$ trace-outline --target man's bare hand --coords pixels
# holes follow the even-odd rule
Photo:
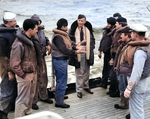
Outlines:
[[[15,74],[14,73],[10,71],[9,73],[8,71],[8,76],[10,81],[13,81],[15,78]]]
[[[110,59],[109,63],[111,66],[114,64],[114,61],[112,57],[111,60]]]
[[[47,47],[46,45],[47,53],[48,51],[47,55],[50,55],[51,51],[51,46],[49,44]]]
[[[80,43],[76,43],[76,48],[77,50],[80,49],[81,41]]]
[[[98,57],[101,58],[101,51],[98,51]]]
[[[130,90],[126,88],[125,92],[124,93],[124,97],[126,98],[130,98],[131,91]]]
[[[74,52],[77,54],[86,53],[86,49],[85,46],[81,46],[77,48],[79,49]]]

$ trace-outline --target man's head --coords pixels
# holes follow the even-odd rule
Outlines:
[[[121,36],[122,40],[120,41],[127,42],[131,39],[131,29],[128,27],[126,27],[122,29],[121,32]]]
[[[42,23],[42,22],[38,15],[36,14],[35,14],[30,17],[32,18],[30,19],[37,20],[39,25]]]
[[[116,19],[112,17],[108,17],[110,18],[107,18],[107,29],[109,29],[113,27],[116,23]]]
[[[11,12],[5,12],[3,18],[4,25],[7,27],[10,27],[15,28],[16,24],[16,14],[15,14]]]
[[[29,38],[33,36],[35,36],[35,35],[38,31],[38,21],[31,19],[26,19],[23,23],[23,28],[25,32],[25,33]]]
[[[77,21],[78,25],[78,27],[83,27],[86,22],[86,18],[85,15],[79,14],[78,17]]]
[[[116,20],[117,19],[121,17],[122,17],[120,13],[114,13],[113,16]]]
[[[57,29],[60,29],[64,31],[67,31],[68,21],[66,19],[62,18],[58,20],[57,25]]]
[[[116,20],[116,24],[115,24],[117,29],[118,29],[127,25],[127,21],[126,18],[120,17]]]
[[[140,24],[133,24],[131,27],[132,33],[131,31],[131,36],[132,40],[136,41],[139,40],[143,40],[145,36],[145,34],[148,30],[144,25]]]

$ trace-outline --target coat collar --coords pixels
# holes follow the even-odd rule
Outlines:
[[[34,46],[32,41],[30,41],[32,40],[28,38],[23,31],[19,30],[18,29],[16,36],[17,34],[18,39],[23,42],[31,46]]]

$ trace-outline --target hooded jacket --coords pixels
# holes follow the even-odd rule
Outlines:
[[[26,73],[32,73],[36,71],[37,65],[37,59],[36,54],[35,47],[32,41],[33,40],[37,40],[33,38],[31,39],[29,39],[23,32],[19,31],[17,33],[17,37],[12,46],[12,48],[10,58],[10,64],[11,68],[14,72],[16,74],[20,77],[23,78],[25,77]]]
[[[36,39],[38,39],[40,44],[41,50],[41,54],[42,56],[46,56],[46,46],[49,45],[50,45],[49,39],[46,37],[43,30],[45,29],[43,25],[41,25],[38,26],[38,31],[36,35],[35,34]],[[35,14],[30,18],[34,20],[40,21],[40,24],[42,23],[42,21],[39,17],[39,16]]]
[[[17,29],[6,27],[4,26],[6,25],[1,25],[0,28],[0,76],[3,80],[4,76],[7,76],[8,75],[8,71],[12,70],[11,69],[9,63],[10,55],[11,47],[16,38],[16,34],[15,36]]]

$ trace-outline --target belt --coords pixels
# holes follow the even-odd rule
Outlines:
[[[68,57],[62,56],[64,57],[53,57],[54,59],[61,60],[68,60]]]

